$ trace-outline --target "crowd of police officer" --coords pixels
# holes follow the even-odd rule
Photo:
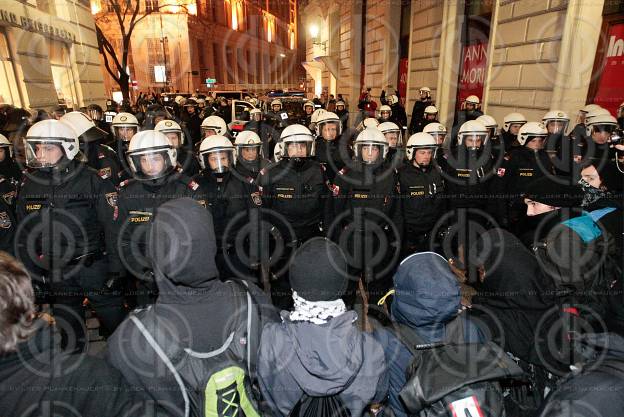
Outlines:
[[[314,236],[326,236],[337,242],[348,255],[352,277],[352,297],[358,284],[362,294],[375,300],[388,289],[398,261],[412,252],[431,250],[457,257],[458,266],[464,258],[473,223],[487,229],[498,225],[520,235],[535,226],[527,215],[526,192],[531,180],[550,175],[583,185],[582,171],[592,164],[611,165],[622,174],[620,144],[624,105],[616,118],[597,105],[588,105],[579,111],[578,124],[568,133],[571,120],[563,110],[548,111],[541,120],[529,121],[520,112],[507,114],[500,125],[493,117],[480,113],[478,96],[466,97],[452,127],[441,124],[429,88],[422,87],[409,124],[398,96],[390,95],[374,117],[363,117],[355,128],[349,126],[346,102],[333,102],[330,111],[309,100],[303,103],[303,117],[292,119],[278,99],[267,102],[268,111],[264,113],[257,98],[247,98],[254,106],[242,132],[235,134],[228,128],[227,101],[177,97],[171,107],[156,102],[119,112],[111,104],[105,111],[95,104],[82,111],[23,119],[14,130],[0,136],[0,244],[26,265],[38,287],[40,299],[53,305],[55,316],[84,337],[83,308],[86,302],[96,313],[105,332],[111,333],[124,317],[129,306],[150,304],[156,295],[152,262],[146,255],[150,223],[157,207],[172,199],[190,196],[212,212],[218,247],[217,263],[223,277],[236,276],[262,283],[278,306],[286,308],[291,301],[287,272],[289,258],[297,247]]]

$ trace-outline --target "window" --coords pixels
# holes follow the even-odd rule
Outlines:
[[[213,45],[213,53],[214,73],[214,77],[217,81],[217,83],[224,83],[225,81],[223,77],[222,65],[223,57],[221,45],[215,42]]]
[[[265,34],[267,42],[271,43],[276,41],[276,35],[275,16],[269,13],[265,12],[264,11],[263,15]]]
[[[242,0],[225,0],[225,10],[227,17],[227,24],[231,29],[245,31],[245,23],[244,4]]]
[[[166,36],[163,38],[147,38],[148,64],[148,72],[150,75],[152,83],[167,83],[171,78],[171,70],[169,64],[170,61],[169,56],[168,40]]]
[[[233,50],[230,48],[226,47],[226,58],[227,68],[226,72],[227,78],[227,83],[229,84],[233,84],[236,82],[235,77],[234,71],[235,71]]]
[[[13,66],[13,60],[10,53],[6,36],[4,31],[0,30],[0,104],[11,104],[18,107],[23,107],[19,94],[18,85]]]
[[[262,70],[262,64],[260,52],[256,52],[256,77],[257,83],[261,84],[263,83]]]
[[[55,88],[59,102],[64,102],[70,109],[77,105],[77,98],[75,80],[70,58],[70,51],[67,44],[58,41],[48,40],[50,64]]]
[[[51,14],[55,14],[56,10],[55,9],[53,0],[36,0],[37,8],[39,10],[46,13]]]
[[[157,12],[159,9],[159,0],[145,0],[145,9],[146,13],[155,12]]]

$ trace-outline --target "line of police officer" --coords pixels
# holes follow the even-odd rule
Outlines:
[[[124,318],[124,282],[136,282],[138,304],[149,304],[157,294],[150,259],[146,256],[150,221],[160,205],[174,198],[191,197],[212,211],[219,249],[217,262],[224,278],[233,274],[253,280],[261,278],[266,287],[271,286],[275,303],[285,308],[291,298],[287,277],[288,260],[297,246],[313,236],[326,235],[338,242],[349,256],[353,282],[363,280],[374,299],[384,294],[399,256],[428,249],[445,251],[438,238],[459,223],[465,231],[472,222],[487,228],[497,223],[519,233],[528,225],[521,198],[530,180],[559,171],[568,173],[574,183],[586,159],[618,164],[610,140],[618,121],[598,109],[585,109],[586,139],[564,136],[570,119],[561,111],[548,112],[541,123],[529,122],[518,113],[505,116],[502,136],[496,135],[497,122],[487,114],[461,124],[456,140],[450,140],[443,125],[435,121],[436,110],[424,108],[423,119],[428,122],[403,145],[402,129],[393,122],[365,119],[357,130],[343,130],[343,119],[333,112],[318,111],[308,114],[314,134],[302,124],[285,125],[272,152],[273,162],[267,162],[269,147],[252,124],[232,141],[224,120],[217,116],[206,117],[201,124],[202,140],[194,157],[183,129],[175,120],[159,120],[152,130],[139,131],[138,119],[130,113],[117,113],[111,125],[118,152],[102,144],[106,135],[87,115],[71,111],[60,120],[41,120],[29,129],[24,140],[26,168],[21,178],[14,211],[5,197],[0,213],[3,240],[15,233],[13,251],[30,270],[34,280],[42,283],[59,319],[84,339],[82,307],[85,296],[109,333]],[[3,160],[14,162],[10,141],[0,138]],[[452,241],[453,250],[463,247],[469,233]],[[8,173],[5,182],[17,180]]]

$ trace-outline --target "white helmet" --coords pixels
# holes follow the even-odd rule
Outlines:
[[[254,108],[250,110],[250,117],[253,121],[253,116],[257,114],[262,115],[262,111],[261,110],[257,108]]]
[[[386,105],[382,105],[379,109],[379,116],[383,118],[383,115],[385,112],[388,113],[388,119],[392,114],[392,110],[390,106]]]
[[[177,150],[173,148],[168,138],[163,133],[152,130],[146,130],[138,133],[131,139],[126,157],[130,167],[136,179],[143,180],[160,178],[166,175],[176,167],[177,161]],[[164,168],[158,172],[154,173],[144,172],[141,163],[142,157],[150,157],[153,159],[155,155],[160,155],[164,160]]]
[[[179,95],[177,95],[174,100],[176,104],[181,105],[183,105],[185,100],[185,98],[183,96]]]
[[[547,129],[550,122],[559,122],[563,124],[563,126],[560,132],[564,134],[567,129],[570,119],[567,114],[563,111],[559,110],[552,110],[543,115],[542,121]]]
[[[368,127],[359,133],[354,143],[354,151],[355,157],[363,161],[362,156],[361,148],[364,146],[369,146],[371,145],[380,147],[381,161],[385,159],[387,155],[389,149],[387,140],[382,132],[378,129],[374,127]],[[372,161],[368,163],[379,162],[377,161]]]
[[[466,137],[471,136],[476,136],[481,137],[481,142],[483,146],[486,143],[488,138],[488,132],[486,128],[482,123],[472,120],[473,121],[468,121],[462,124],[459,130],[457,138],[459,146],[463,144]]]
[[[169,134],[173,134],[177,135],[178,141],[178,147],[181,147],[184,143],[185,137],[183,132],[179,124],[172,120],[163,120],[158,122],[154,128],[155,131],[158,131],[164,134],[169,138]]]
[[[422,149],[431,149],[435,152],[438,146],[435,138],[431,135],[427,133],[423,132],[418,132],[420,133],[413,134],[408,140],[406,147],[406,155],[408,160],[412,161],[415,154],[413,150]]]
[[[306,101],[305,103],[304,101],[303,107],[302,105],[304,112],[306,107],[312,107],[314,110],[315,106],[314,102],[310,101]],[[281,103],[280,104],[281,106]]]
[[[90,117],[84,113],[77,111],[73,111],[63,115],[60,120],[66,123],[72,127],[76,133],[80,141],[85,142],[90,142],[103,139],[107,137],[107,132],[97,127]]]
[[[431,135],[436,140],[439,145],[442,145],[447,135],[447,129],[443,124],[436,122],[433,123],[430,123],[424,126],[423,132]]]
[[[430,88],[425,86],[426,87],[421,87],[418,92],[422,94],[424,91],[429,97],[431,94],[431,90]]]
[[[599,108],[595,108],[586,113],[586,123],[584,124],[589,124],[594,117],[598,116],[607,115],[611,115],[609,111],[606,109],[601,107]]]
[[[197,98],[196,101],[197,105],[201,107],[204,107],[206,103],[206,99],[204,98]]]
[[[113,133],[115,137],[121,139],[125,141],[129,141],[131,139],[126,139],[126,136],[122,136],[119,129],[124,128],[133,129],[133,137],[138,131],[139,124],[136,117],[130,113],[125,112],[121,112],[114,116],[111,124],[113,129]]]
[[[8,151],[9,156],[12,158],[13,156],[13,145],[4,135],[0,134],[0,148],[1,148],[5,149],[5,153]]]
[[[228,152],[228,156],[229,164],[225,166],[219,158],[216,162],[217,166],[212,171],[216,173],[223,173],[228,171],[236,162],[235,153],[235,149],[230,140],[224,136],[220,135],[215,135],[204,139],[201,143],[198,154],[199,156],[199,162],[202,169],[210,168],[209,159],[209,154],[217,152]]]
[[[272,111],[273,109],[273,107],[277,105],[281,106],[280,107],[280,111],[282,108],[282,104],[281,100],[277,99],[273,99],[270,106]]]
[[[363,119],[360,123],[357,128],[357,130],[361,132],[362,131],[367,128],[377,128],[380,124],[378,120],[374,118],[370,117]]]
[[[475,120],[481,123],[485,126],[488,131],[489,139],[496,137],[498,125],[496,121],[492,116],[486,115],[482,115],[478,117]]]
[[[379,124],[378,128],[384,135],[388,139],[387,134],[393,133],[397,133],[397,138],[396,147],[400,147],[402,144],[402,132],[398,125],[392,122],[384,122]],[[388,142],[390,147],[390,143],[388,140]]]
[[[79,141],[76,133],[70,125],[58,120],[49,119],[37,122],[28,130],[24,141],[26,156],[26,165],[33,168],[44,168],[57,166],[59,161],[52,162],[39,160],[36,155],[36,145],[55,145],[61,148],[67,160],[73,160],[79,151]]]
[[[587,136],[591,137],[593,132],[597,130],[604,130],[608,131],[612,133],[618,126],[617,119],[609,114],[602,114],[594,116],[588,123],[586,129]]]
[[[398,96],[394,94],[393,94],[388,97],[387,101],[389,104],[391,106],[398,103],[399,101]]]
[[[262,142],[258,134],[252,131],[248,130],[244,130],[237,135],[235,140],[235,144],[237,155],[240,155],[241,149],[244,148],[256,148],[258,152],[258,156],[261,158],[263,157],[262,152]]]
[[[214,135],[219,135],[224,136],[227,132],[227,125],[221,117],[212,115],[206,118],[202,121],[201,126],[202,136],[205,137],[205,133],[209,131],[214,132]]]
[[[424,115],[431,114],[436,114],[437,116],[438,111],[436,107],[432,105],[428,105],[424,110]]]
[[[291,143],[305,143],[307,147],[307,152],[306,157],[313,157],[315,149],[314,144],[315,139],[312,133],[305,126],[298,124],[294,124],[286,127],[282,132],[280,136],[280,141],[283,142],[283,152],[282,157],[287,158],[289,157],[288,152],[288,145]]]
[[[311,123],[316,124],[319,118],[322,114],[326,112],[326,110],[321,108],[319,108],[314,111],[311,116]]]
[[[520,128],[517,136],[517,140],[520,145],[523,146],[529,141],[534,138],[543,138],[545,139],[548,135],[545,125],[543,123],[533,122],[527,122]]]
[[[517,112],[513,112],[508,114],[504,117],[503,131],[509,131],[510,126],[513,124],[520,124],[522,125],[528,122],[527,121],[526,117],[522,114]]]
[[[480,98],[475,95],[471,95],[465,98],[464,102],[470,104],[479,105],[480,103]]]
[[[482,115],[475,119],[475,120],[481,123],[487,128],[497,128],[498,126],[497,122],[496,121],[492,116],[486,115]]]
[[[595,110],[600,108],[602,107],[596,104],[587,104],[583,108],[582,107],[580,111],[584,113],[588,113],[593,110]]]
[[[346,107],[346,105],[344,101],[342,100],[338,100],[336,103],[336,107],[341,106]]]
[[[337,128],[337,136],[340,136],[342,133],[342,124],[339,117],[333,112],[326,111],[320,115],[317,119],[315,126],[316,135],[320,137],[322,134],[322,126],[328,123],[334,123]]]

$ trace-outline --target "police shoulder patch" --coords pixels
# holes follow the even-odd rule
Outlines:
[[[346,167],[344,167],[340,170],[339,170],[337,174],[341,175],[345,175],[348,171],[348,168]]]
[[[4,212],[0,212],[0,228],[9,229],[12,225],[12,223],[10,217],[6,211],[2,211]]]
[[[109,205],[114,208],[117,207],[118,200],[118,196],[117,192],[111,192],[105,194],[106,200]]]
[[[120,189],[122,187],[123,187],[127,186],[130,182],[130,179],[127,179],[123,181],[119,184]]]
[[[188,187],[192,190],[195,191],[199,188],[199,185],[196,181],[192,180],[188,183]]]
[[[254,204],[258,206],[260,206],[262,205],[262,201],[261,194],[260,192],[253,192],[255,193],[251,193],[251,197]]]
[[[497,173],[496,171],[497,176],[502,177],[505,175],[506,169],[504,168],[498,168]]]
[[[112,175],[112,171],[111,167],[105,167],[99,170],[98,171],[98,175],[103,179],[107,179],[111,177]]]

